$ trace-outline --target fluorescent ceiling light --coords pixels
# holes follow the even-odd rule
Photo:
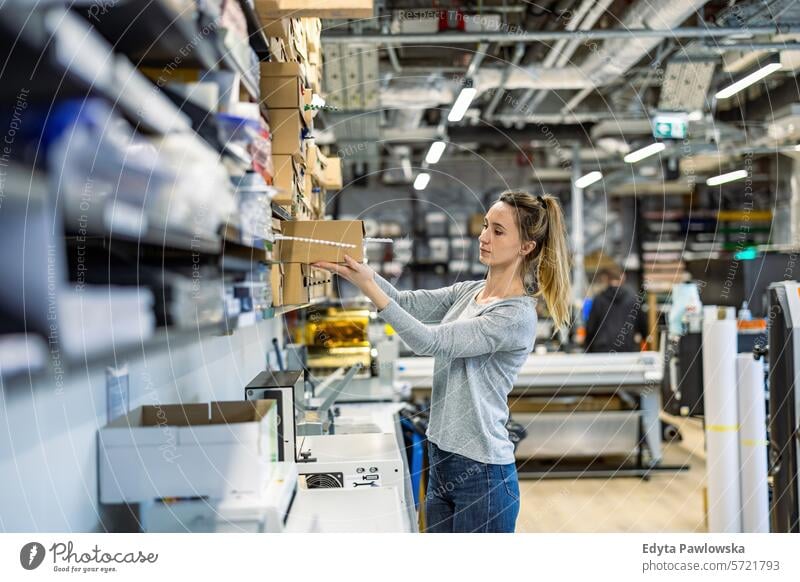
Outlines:
[[[740,170],[731,172],[712,177],[706,180],[706,184],[710,186],[714,186],[723,184],[744,178],[748,175],[746,170]]]
[[[575,182],[575,186],[579,188],[585,188],[590,185],[602,179],[603,175],[600,171],[593,171],[579,178]]]
[[[657,142],[630,153],[623,158],[626,163],[635,163],[662,151],[666,149],[666,145],[662,142]]]
[[[417,175],[417,176],[414,182],[413,186],[415,190],[424,190],[428,184],[430,180],[430,174],[426,173],[421,173]]]
[[[477,92],[476,88],[466,87],[461,90],[461,91],[448,116],[448,121],[453,122],[460,121],[464,116]]]
[[[438,162],[446,148],[446,143],[443,141],[437,141],[432,143],[426,156],[425,161],[429,164],[434,164]]]
[[[792,148],[796,151],[800,151],[800,144],[796,145]]]
[[[781,69],[782,65],[778,61],[767,65],[757,70],[716,93],[715,97],[719,99],[724,99],[732,96],[759,81],[774,72]]]

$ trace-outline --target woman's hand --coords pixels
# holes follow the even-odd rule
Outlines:
[[[312,266],[330,271],[338,274],[358,287],[376,306],[380,310],[384,309],[389,303],[390,299],[383,290],[382,291],[375,281],[375,273],[373,269],[365,264],[359,263],[346,254],[345,257],[346,264],[342,265],[328,262],[320,262],[312,263]]]
[[[349,256],[345,254],[345,265],[327,262],[323,261],[311,264],[312,266],[334,272],[351,282],[363,291],[366,291],[370,283],[374,281],[375,272],[370,266],[356,261]]]

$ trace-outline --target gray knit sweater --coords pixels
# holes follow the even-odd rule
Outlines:
[[[392,300],[379,314],[417,355],[435,356],[428,438],[442,450],[459,454],[482,463],[505,464],[514,462],[513,447],[505,427],[509,413],[507,398],[520,369],[533,349],[537,319],[534,299],[530,297],[512,297],[481,305],[474,299],[485,285],[485,281],[467,281],[436,290],[399,291],[377,274],[374,279]]]

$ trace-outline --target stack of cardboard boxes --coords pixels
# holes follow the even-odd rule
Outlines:
[[[294,220],[273,224],[273,233],[317,239],[348,245],[344,247],[284,240],[276,245],[271,275],[273,302],[275,307],[303,304],[332,293],[331,273],[311,267],[310,263],[321,260],[343,262],[343,249],[361,261],[363,238],[363,224],[359,221],[324,221],[327,190],[342,189],[342,171],[340,158],[324,156],[311,137],[317,107],[312,105],[312,95],[321,93],[322,67],[321,18],[368,18],[373,16],[373,0],[330,0],[323,4],[298,0],[255,0],[255,7],[270,48],[271,61],[260,65],[260,92],[262,104],[266,105],[272,139],[272,184],[279,192],[272,201],[286,210]]]
[[[317,216],[312,211],[310,202],[312,191],[311,179],[306,170],[306,159],[308,149],[313,142],[310,138],[310,133],[313,128],[313,120],[312,111],[306,107],[311,104],[312,90],[306,86],[306,81],[299,63],[269,63],[261,63],[261,96],[268,109],[272,139],[273,185],[280,191],[273,201],[286,209],[295,219],[311,219]]]
[[[311,102],[312,90],[306,86],[301,69],[297,63],[261,63],[261,86],[262,98],[269,111],[272,140],[273,184],[279,191],[273,201],[287,210],[294,219],[303,220],[323,218],[325,209],[326,190],[342,189],[341,160],[337,157],[325,157],[310,137],[310,133],[313,128],[313,111],[307,107]]]

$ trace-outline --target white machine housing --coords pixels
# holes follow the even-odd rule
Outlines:
[[[295,460],[296,442],[296,413],[298,402],[302,402],[302,396],[304,388],[303,370],[282,372],[269,370],[259,373],[245,388],[245,400],[274,400],[277,404],[278,428],[278,461],[291,461]]]
[[[404,466],[396,436],[390,433],[363,433],[361,434],[340,434],[303,437],[298,446],[298,471],[301,476],[305,476],[308,488],[344,488],[349,489],[388,486],[393,486],[402,492],[404,485]]]
[[[217,500],[204,498],[181,500],[171,503],[153,501],[140,504],[140,519],[143,532],[242,533],[283,533],[298,490],[298,475],[296,463],[276,463],[270,480],[261,494],[233,494]]]

